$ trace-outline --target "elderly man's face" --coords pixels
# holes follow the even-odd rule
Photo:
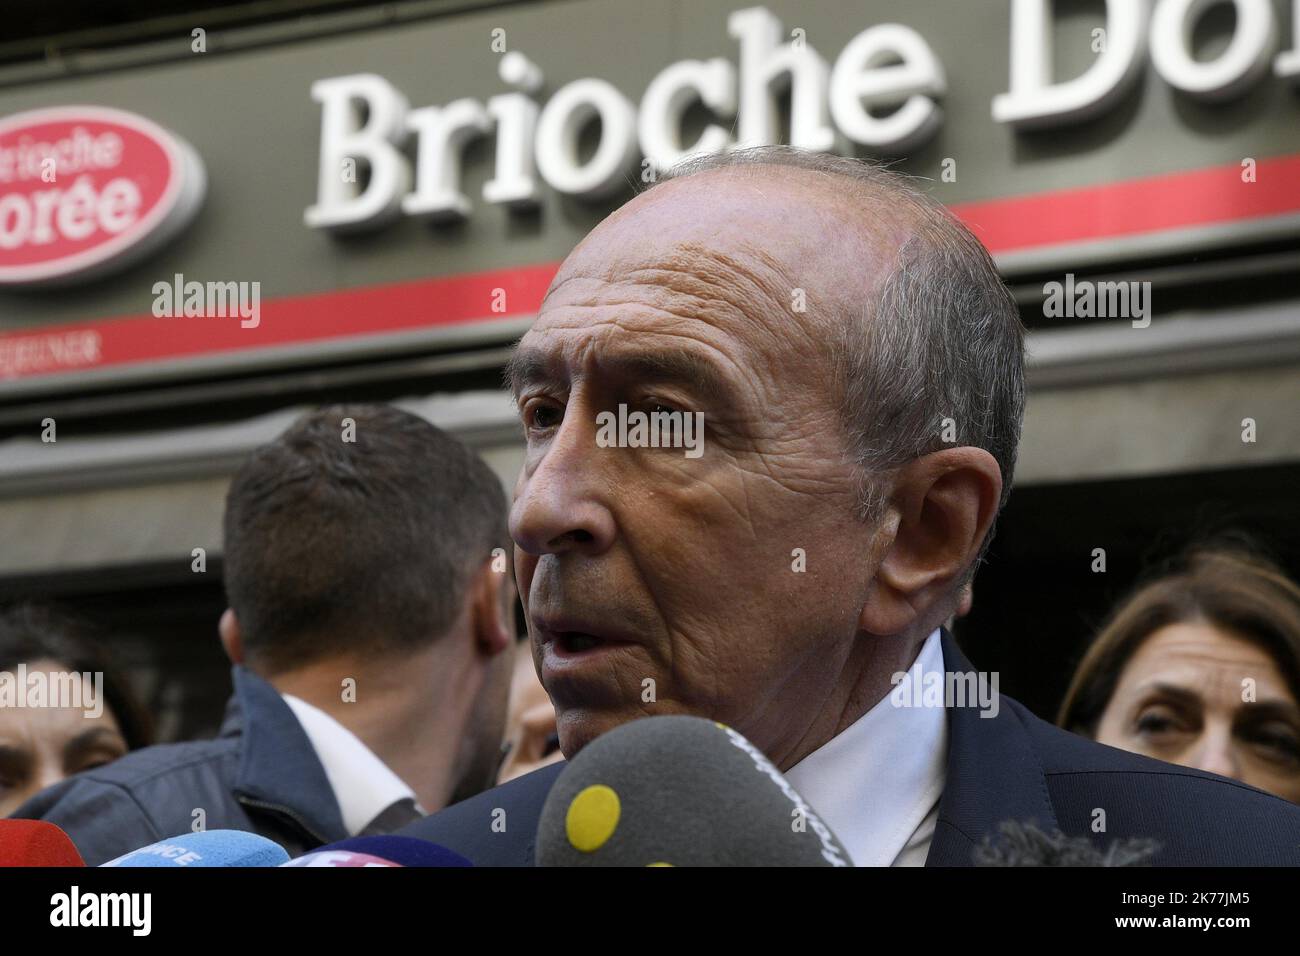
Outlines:
[[[866,299],[901,226],[884,219],[870,237],[841,218],[835,199],[800,170],[738,174],[725,168],[665,184],[627,204],[598,227],[565,262],[535,324],[519,345],[513,374],[528,447],[510,518],[520,585],[539,674],[557,709],[561,748],[570,757],[593,737],[636,716],[686,713],[715,718],[739,729],[777,760],[800,749],[857,653],[859,617],[881,549],[871,527],[856,519],[855,483],[828,358],[836,310],[851,310]],[[597,414],[627,410],[703,412],[704,454],[692,459],[679,447],[599,447]],[[807,313],[794,310],[802,289]]]

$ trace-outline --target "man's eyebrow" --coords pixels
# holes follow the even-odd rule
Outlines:
[[[121,741],[121,735],[110,727],[102,726],[89,729],[78,734],[67,741],[63,748],[64,759],[69,761],[98,746],[112,742],[117,742]]]
[[[721,371],[716,364],[694,351],[670,349],[660,351],[612,355],[602,361],[602,365],[615,375],[634,380],[681,385],[708,401],[716,403],[724,402],[732,398],[732,393]]]
[[[563,378],[545,354],[535,349],[516,346],[505,367],[503,375],[505,387],[516,399],[525,386],[541,382],[559,383]]]
[[[1153,695],[1165,697],[1182,706],[1195,706],[1201,703],[1201,695],[1180,685],[1172,684],[1158,678],[1139,686],[1135,689],[1140,697],[1148,698]]]
[[[1258,701],[1250,702],[1250,706],[1246,711],[1254,721],[1261,722],[1266,720],[1277,719],[1289,722],[1295,722],[1300,715],[1300,708],[1286,699],[1266,699]]]
[[[721,403],[731,400],[734,396],[716,363],[693,351],[676,349],[617,354],[600,358],[600,364],[607,374],[635,380],[676,384],[689,388],[707,401]],[[517,397],[524,387],[542,382],[566,387],[567,379],[546,354],[534,349],[517,348],[506,367],[504,376],[507,388]]]

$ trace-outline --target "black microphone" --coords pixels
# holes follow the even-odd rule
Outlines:
[[[785,778],[742,734],[713,721],[685,715],[636,719],[591,741],[567,765],[550,790],[539,823],[535,857],[538,866],[853,866],[848,852]]]
[[[412,868],[472,867],[473,863],[461,855],[440,845],[420,839],[392,834],[354,837],[323,846],[310,853],[280,865],[285,866],[348,866],[371,865],[370,861],[374,859],[393,866]],[[362,856],[368,858],[359,863],[346,860],[349,855]]]

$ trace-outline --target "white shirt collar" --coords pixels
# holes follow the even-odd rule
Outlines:
[[[383,811],[403,798],[415,799],[414,792],[352,732],[324,711],[293,695],[281,694],[282,698],[295,714],[321,763],[340,809],[345,828],[350,835],[357,835]]]
[[[888,694],[854,723],[788,771],[785,776],[838,837],[857,866],[923,865],[928,852],[945,780],[948,743],[947,716],[944,707],[897,706]],[[940,632],[937,628],[926,640],[910,669],[913,679],[918,673],[944,672]]]

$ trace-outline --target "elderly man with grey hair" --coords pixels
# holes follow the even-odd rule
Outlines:
[[[527,443],[510,521],[519,584],[538,673],[556,708],[560,747],[568,759],[609,729],[643,716],[689,714],[728,723],[761,749],[830,825],[858,865],[964,865],[1008,821],[1107,843],[1117,839],[1154,839],[1157,864],[1300,863],[1300,810],[1231,780],[1114,751],[1062,732],[997,693],[996,674],[976,674],[943,628],[979,562],[1011,486],[1024,404],[1023,327],[987,251],[944,207],[892,172],[855,160],[766,146],[692,160],[611,214],[566,258],[507,369]],[[449,808],[405,831],[460,851],[480,865],[531,865],[536,821],[560,763]],[[621,427],[635,413],[699,421],[702,440],[690,455]]]

